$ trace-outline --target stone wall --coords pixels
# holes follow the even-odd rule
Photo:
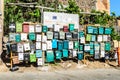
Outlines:
[[[76,0],[77,3],[80,8],[81,9],[86,12],[89,12],[94,9],[95,10],[102,11],[106,11],[109,15],[110,13],[110,1],[108,0]],[[65,5],[69,4],[68,3],[68,0],[59,0],[59,2],[61,2]]]
[[[97,0],[96,6],[96,10],[101,11],[106,11],[109,15],[110,13],[110,0]]]

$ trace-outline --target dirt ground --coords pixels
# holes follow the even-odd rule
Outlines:
[[[115,61],[110,61],[112,62],[107,63],[96,61],[93,62],[92,60],[92,62],[88,61],[86,61],[86,64],[82,64],[84,63],[80,61],[79,63],[76,63],[72,61],[64,61],[66,62],[56,63],[46,64],[42,67],[36,67],[32,65],[28,66],[29,67],[21,66],[20,66],[18,71],[16,72],[22,72],[20,73],[25,72],[31,72],[31,71],[35,72],[33,71],[37,72],[35,71],[47,72],[62,71],[66,70],[70,70],[85,69],[111,69],[117,67],[117,65]],[[10,70],[7,68],[6,68],[5,72],[6,70],[6,72]]]

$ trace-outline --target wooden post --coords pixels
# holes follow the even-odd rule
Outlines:
[[[4,14],[4,0],[0,0],[0,14],[1,12],[0,19],[0,61],[1,59],[1,55],[3,51],[2,48],[2,44],[3,32],[3,26]]]

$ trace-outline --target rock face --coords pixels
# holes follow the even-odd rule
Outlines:
[[[95,10],[102,11],[106,11],[109,15],[110,13],[110,1],[108,0],[76,0],[76,2],[80,8],[81,9],[86,12],[89,12],[94,9]],[[68,4],[68,0],[59,0],[59,2],[64,3],[62,4],[66,5]]]

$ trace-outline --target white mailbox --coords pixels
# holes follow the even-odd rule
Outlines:
[[[27,38],[27,33],[21,33],[21,40],[25,40],[26,42]]]
[[[41,49],[41,42],[36,42],[36,49]]]
[[[52,42],[51,41],[47,41],[47,49],[52,49]]]
[[[47,40],[47,36],[42,36],[42,42],[46,42]]]
[[[73,49],[73,41],[70,41],[69,44],[69,49]]]
[[[60,25],[56,24],[57,25],[53,25],[54,29],[54,31],[58,31],[59,33],[60,29]]]
[[[24,60],[24,53],[18,53],[18,60]]]
[[[29,25],[29,32],[35,32],[35,30],[33,29],[35,29],[34,25]]]
[[[19,43],[17,45],[17,52],[24,52],[24,49],[23,44]]]
[[[25,51],[29,51],[30,49],[30,43],[24,43],[24,49]]]
[[[38,34],[36,36],[36,41],[41,41],[41,36],[42,35]]]
[[[47,50],[47,44],[46,43],[42,43],[42,50],[45,51]]]
[[[42,31],[42,29],[41,25],[37,24],[35,27],[35,31],[38,33]]]
[[[43,64],[43,59],[42,58],[38,58],[37,60],[37,64],[38,66],[42,66]]]

